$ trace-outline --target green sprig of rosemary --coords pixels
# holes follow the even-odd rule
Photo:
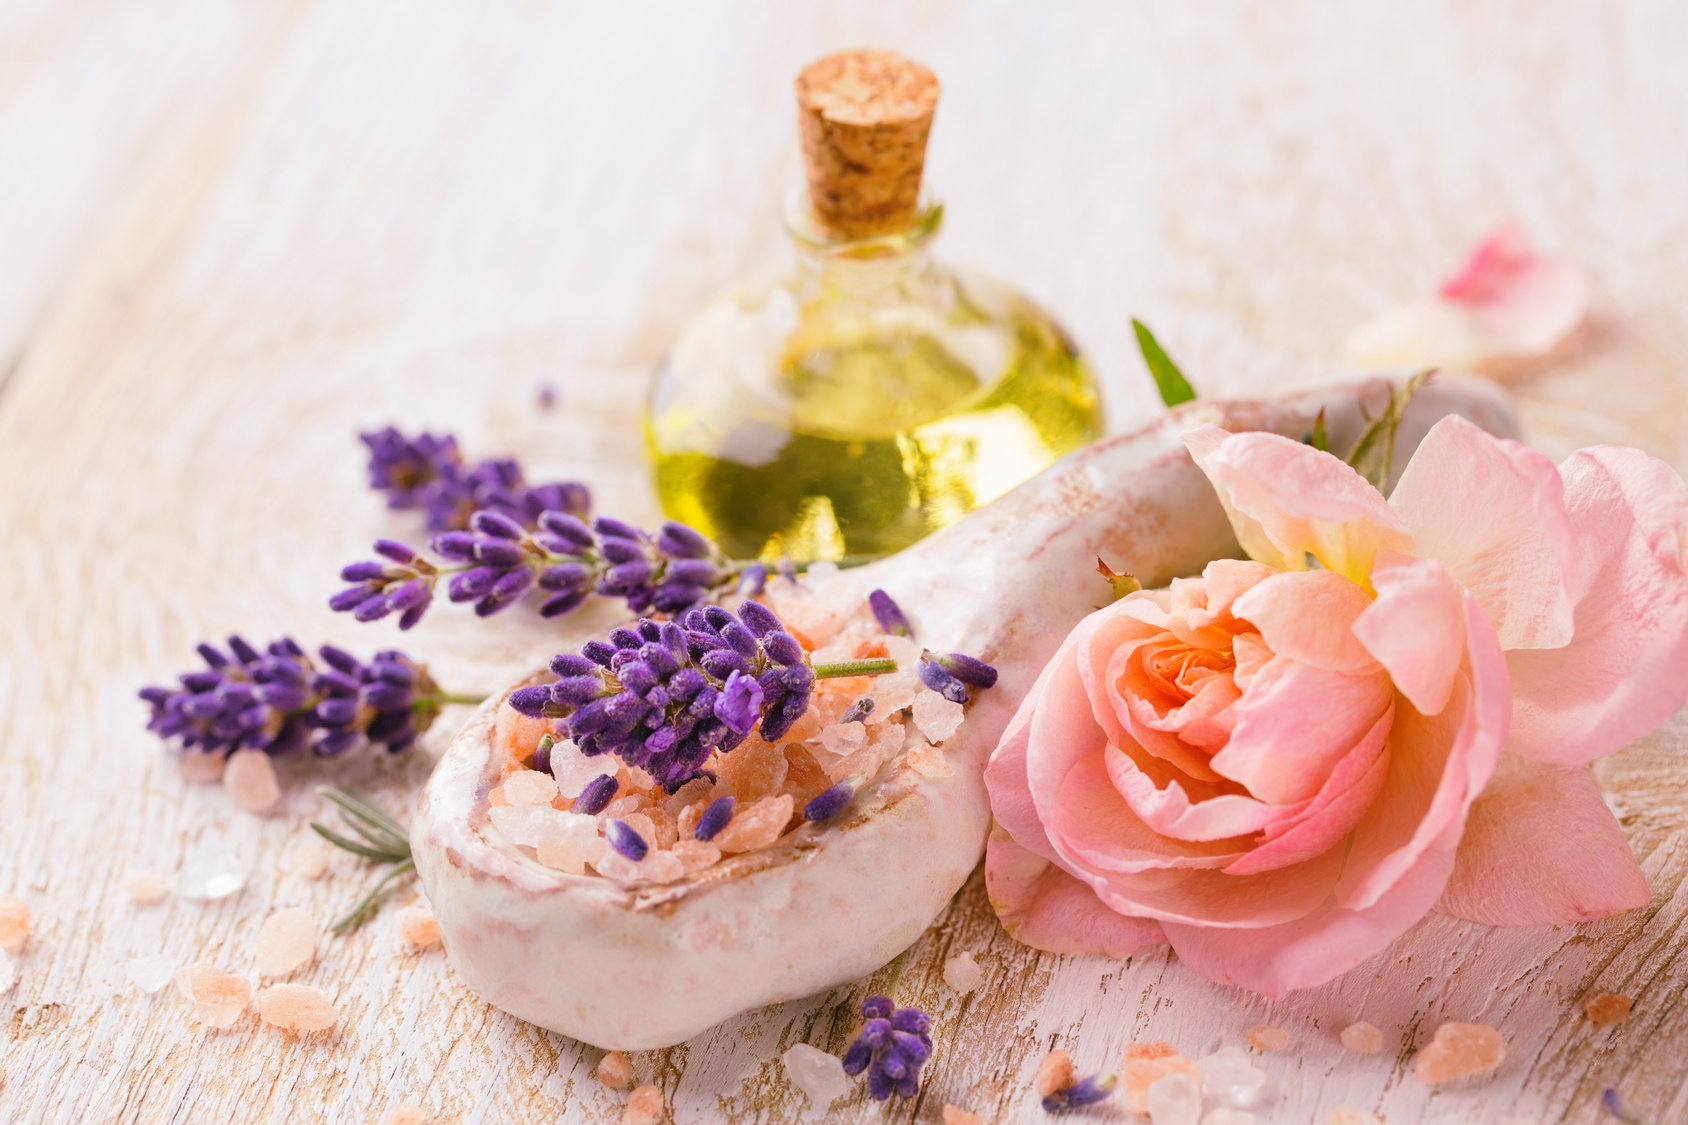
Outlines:
[[[319,786],[316,793],[339,806],[341,819],[358,840],[315,821],[310,822],[310,827],[320,836],[334,846],[378,863],[395,864],[349,912],[334,923],[330,930],[337,935],[354,930],[371,916],[397,879],[413,873],[415,868],[407,830],[368,795],[357,789],[342,790],[327,786]]]

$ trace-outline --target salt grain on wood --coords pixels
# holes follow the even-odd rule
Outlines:
[[[1269,1052],[1283,1050],[1289,1045],[1290,1037],[1286,1030],[1262,1025],[1250,1029],[1245,1038],[1249,1044],[1257,1049]]]
[[[1359,1021],[1350,1025],[1341,1032],[1340,1040],[1344,1048],[1353,1052],[1365,1054],[1377,1054],[1383,1049],[1384,1041],[1381,1031],[1372,1024],[1365,1021]]]
[[[224,971],[206,962],[195,962],[176,971],[175,980],[180,996],[194,1005],[189,1018],[214,1028],[226,1028],[232,1025],[246,1009],[251,999],[251,985],[246,979]]]
[[[1066,1050],[1055,1049],[1041,1062],[1034,1080],[1034,1088],[1039,1097],[1047,1097],[1059,1090],[1063,1090],[1072,1084],[1074,1064],[1070,1055]]]
[[[325,1030],[334,1026],[340,1017],[338,1011],[322,991],[311,986],[296,984],[280,984],[261,990],[258,995],[260,1017],[268,1024],[288,1030],[310,1032]]]
[[[0,894],[0,950],[11,955],[18,954],[28,939],[31,923],[31,912],[29,907],[21,898],[8,894]]]
[[[1202,1078],[1201,1068],[1196,1062],[1181,1055],[1173,1045],[1163,1040],[1145,1043],[1132,1043],[1125,1048],[1121,1072],[1121,1084],[1126,1109],[1141,1115],[1148,1113],[1148,1090],[1150,1085],[1170,1074],[1178,1073],[1189,1076],[1199,1084]]]
[[[951,1104],[946,1103],[943,1107],[942,1114],[943,1125],[985,1125],[984,1120],[976,1114]]]
[[[152,905],[163,901],[170,893],[169,881],[156,873],[143,871],[130,871],[123,876],[120,885],[122,890],[131,901],[138,905]]]
[[[1415,1072],[1421,1081],[1433,1085],[1486,1073],[1498,1068],[1505,1058],[1505,1045],[1497,1031],[1487,1025],[1449,1022],[1438,1027],[1430,1044],[1420,1051],[1415,1062]]]
[[[263,977],[283,976],[314,958],[319,935],[317,926],[310,913],[300,908],[288,908],[276,912],[266,919],[259,931],[255,954],[255,971]]]
[[[804,1092],[813,1111],[824,1112],[836,1098],[847,1095],[850,1089],[850,1083],[844,1072],[841,1059],[830,1053],[806,1043],[798,1043],[789,1048],[781,1057],[793,1085]]]
[[[943,972],[944,981],[958,993],[965,995],[979,988],[983,980],[983,973],[969,950],[945,961]]]
[[[149,994],[155,993],[171,982],[175,972],[175,960],[166,954],[149,954],[131,958],[126,966],[125,977],[132,984]]]
[[[631,1082],[633,1075],[633,1066],[619,1051],[612,1051],[604,1056],[597,1069],[597,1076],[604,1085],[612,1089],[624,1089]]]
[[[633,1092],[622,1114],[621,1125],[653,1125],[660,1117],[664,1108],[664,1100],[660,1091],[654,1086],[647,1085],[640,1087]]]
[[[240,749],[229,756],[222,777],[224,788],[237,807],[255,815],[266,815],[274,810],[280,802],[281,789],[270,754],[260,750]]]
[[[942,743],[952,736],[959,727],[965,715],[963,706],[931,690],[922,690],[913,701],[912,716],[915,725],[928,740],[935,744]]]
[[[426,905],[412,905],[399,910],[395,916],[395,929],[402,943],[412,950],[425,950],[440,943],[440,928],[434,913]]]
[[[1604,1027],[1628,1022],[1633,1001],[1630,997],[1602,991],[1585,1005],[1585,1012],[1590,1021],[1599,1026]]]

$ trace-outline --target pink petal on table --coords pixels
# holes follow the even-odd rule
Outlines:
[[[1669,465],[1631,448],[1596,447],[1577,451],[1561,465],[1566,505],[1578,552],[1573,637],[1563,649],[1508,652],[1515,702],[1509,750],[1537,760],[1576,764],[1602,756],[1657,727],[1688,699],[1688,488]]]
[[[1371,598],[1356,584],[1334,571],[1281,572],[1251,587],[1233,603],[1233,614],[1253,623],[1272,652],[1325,671],[1356,673],[1377,671],[1378,663],[1351,630],[1355,621],[1371,604]]]
[[[1464,267],[1441,286],[1440,297],[1470,310],[1509,354],[1530,355],[1546,352],[1578,326],[1587,312],[1590,288],[1586,274],[1572,263],[1538,257],[1515,228],[1505,223],[1480,244]]]
[[[1576,571],[1576,550],[1559,472],[1547,457],[1516,442],[1496,438],[1461,417],[1449,415],[1436,423],[1421,442],[1388,502],[1412,533],[1417,555],[1435,557],[1476,598],[1493,625],[1503,649],[1546,649],[1564,646],[1572,636],[1572,585]]]
[[[1383,548],[1411,554],[1411,534],[1378,492],[1339,458],[1279,435],[1254,432],[1230,435],[1213,446],[1214,427],[1206,427],[1181,436],[1229,509],[1245,518],[1242,526],[1233,521],[1240,543],[1258,560],[1292,572],[1308,569],[1306,555],[1313,554],[1323,566],[1369,589],[1368,580],[1376,550]],[[1266,555],[1256,554],[1255,541],[1264,536],[1269,545]]]
[[[1441,562],[1431,558],[1414,558],[1382,554],[1372,576],[1378,597],[1354,624],[1355,635],[1386,669],[1396,687],[1422,715],[1439,714],[1447,704],[1466,652],[1465,594]]]
[[[1165,939],[1158,922],[1121,915],[1103,905],[1090,888],[1042,857],[1019,846],[1006,832],[994,831],[987,845],[985,868],[987,895],[1009,935],[1022,943],[1051,952],[1096,953],[1121,959],[1147,946],[1164,944]]]
[[[1453,873],[1436,909],[1463,919],[1494,925],[1549,925],[1582,922],[1645,905],[1651,900],[1646,880],[1588,768],[1533,761],[1504,753],[1495,774],[1469,812]]]

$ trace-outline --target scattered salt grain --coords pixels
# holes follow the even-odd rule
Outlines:
[[[489,808],[489,817],[494,826],[510,843],[522,846],[537,847],[540,841],[547,838],[584,839],[597,838],[598,825],[595,817],[558,810],[546,805],[510,805]]]
[[[942,1119],[945,1125],[986,1125],[983,1119],[976,1114],[953,1105],[947,1103],[943,1106]]]
[[[196,962],[178,969],[174,975],[179,994],[194,1005],[189,1018],[215,1028],[226,1028],[232,1025],[246,1009],[251,999],[251,985],[246,979],[223,971],[208,963]]]
[[[531,770],[518,770],[506,778],[503,785],[506,800],[513,806],[549,805],[559,794],[558,785],[551,775]]]
[[[1243,1108],[1254,1104],[1266,1080],[1265,1071],[1253,1065],[1247,1052],[1240,1048],[1233,1046],[1220,1049],[1200,1060],[1203,1089],[1207,1096],[1224,1107]]]
[[[223,787],[237,807],[255,815],[266,815],[274,810],[280,802],[281,790],[272,759],[269,754],[261,750],[240,749],[229,756],[222,777]]]
[[[944,965],[943,976],[946,983],[956,992],[964,995],[978,989],[983,981],[983,972],[976,962],[972,953],[968,951],[947,960]]]
[[[1229,1107],[1219,1107],[1211,1110],[1201,1118],[1201,1125],[1255,1125],[1255,1114],[1248,1110]]]
[[[653,1125],[660,1117],[664,1108],[664,1100],[660,1091],[654,1086],[648,1085],[640,1087],[633,1092],[623,1112],[621,1125]]]
[[[287,908],[272,914],[261,926],[256,944],[255,969],[260,976],[268,977],[283,976],[314,958],[319,935],[316,923],[308,912],[300,908]]]
[[[238,893],[246,884],[251,869],[234,842],[224,834],[207,832],[194,846],[185,859],[178,874],[177,892],[185,897],[201,900],[216,900]]]
[[[154,872],[132,871],[125,874],[121,881],[121,889],[132,902],[138,905],[152,905],[161,902],[168,897],[170,890],[168,881]]]
[[[30,907],[23,900],[9,894],[0,894],[0,949],[11,956],[21,951],[29,936],[31,917]]]
[[[953,735],[964,719],[964,707],[931,690],[921,690],[914,699],[912,713],[914,724],[929,741],[935,744],[942,743]]]
[[[1420,1051],[1415,1062],[1415,1071],[1420,1081],[1434,1085],[1489,1072],[1500,1066],[1505,1057],[1504,1041],[1494,1029],[1486,1025],[1449,1022],[1438,1027],[1430,1044]]]
[[[125,979],[148,994],[155,993],[171,982],[175,972],[175,959],[163,954],[150,954],[131,958],[128,962],[125,971]]]
[[[208,785],[220,783],[226,763],[222,754],[188,751],[178,759],[178,769],[185,783],[192,785]]]
[[[553,746],[550,757],[551,772],[561,795],[571,799],[578,797],[588,784],[599,776],[614,770],[606,770],[607,759],[602,756],[590,757],[584,755],[572,741],[561,741]]]
[[[857,721],[831,726],[821,731],[820,740],[824,750],[835,755],[846,756],[855,752],[867,744],[869,736],[865,723]]]
[[[412,950],[424,950],[439,944],[441,936],[438,921],[431,909],[423,905],[412,905],[399,910],[395,917],[396,933],[403,944]]]
[[[605,807],[601,815],[608,819],[620,819],[643,808],[646,803],[639,795],[629,794],[617,798]]]
[[[593,865],[598,874],[619,883],[630,884],[640,880],[641,874],[639,864],[612,850],[607,850]]]
[[[1602,1027],[1625,1023],[1629,1020],[1633,1001],[1630,997],[1602,991],[1585,1005],[1585,1013],[1591,1022]]]
[[[1290,1037],[1287,1030],[1261,1025],[1250,1029],[1245,1038],[1249,1044],[1259,1050],[1273,1052],[1285,1049],[1289,1045]]]
[[[1185,1074],[1199,1083],[1202,1077],[1201,1067],[1195,1062],[1181,1055],[1173,1045],[1163,1040],[1150,1043],[1132,1043],[1125,1048],[1121,1072],[1121,1079],[1126,1107],[1129,1111],[1142,1115],[1148,1113],[1148,1090],[1151,1084],[1171,1074]]]
[[[9,991],[15,981],[15,972],[11,960],[4,950],[0,948],[0,996]]]
[[[725,829],[711,840],[724,853],[738,853],[760,849],[773,843],[783,832],[793,813],[794,801],[788,793],[759,799],[755,804],[739,810]]]
[[[838,1057],[806,1043],[797,1043],[787,1050],[782,1057],[792,1083],[804,1092],[813,1111],[824,1112],[835,1099],[849,1093],[850,1084],[844,1073],[842,1062]]]
[[[680,860],[686,872],[691,873],[711,867],[721,859],[721,851],[714,843],[692,839],[682,839],[677,841],[672,850],[674,855]]]
[[[1380,1119],[1369,1112],[1346,1106],[1338,1106],[1332,1110],[1326,1121],[1326,1125],[1382,1125]]]
[[[1056,1048],[1040,1063],[1034,1082],[1034,1089],[1040,1097],[1046,1097],[1071,1085],[1074,1066],[1073,1060],[1068,1052]]]
[[[1197,1125],[1201,1112],[1201,1087],[1198,1080],[1185,1073],[1171,1073],[1157,1080],[1148,1086],[1147,1095],[1148,1116],[1155,1125]]]
[[[339,1020],[339,1012],[322,991],[310,986],[295,984],[280,984],[261,990],[258,995],[259,1014],[264,1022],[287,1030],[311,1032],[329,1029]]]
[[[380,1125],[423,1125],[426,1120],[426,1116],[422,1108],[412,1103],[402,1103],[388,1109],[380,1120]]]
[[[289,854],[289,869],[292,873],[310,881],[320,879],[326,872],[329,859],[329,850],[326,844],[312,836],[298,840]]]
[[[1384,1041],[1381,1031],[1372,1024],[1365,1021],[1358,1021],[1344,1029],[1340,1035],[1340,1040],[1344,1048],[1350,1051],[1363,1054],[1377,1054],[1383,1049]]]
[[[598,1067],[597,1074],[600,1082],[612,1089],[624,1089],[631,1082],[633,1075],[633,1066],[619,1051],[612,1051],[605,1055]]]
[[[910,768],[915,772],[926,777],[944,777],[953,775],[953,770],[941,749],[923,740],[919,740],[908,750],[906,760]]]

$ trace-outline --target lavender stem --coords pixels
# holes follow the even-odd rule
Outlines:
[[[892,673],[898,670],[896,661],[889,657],[861,659],[814,665],[813,671],[816,679],[824,679]]]

